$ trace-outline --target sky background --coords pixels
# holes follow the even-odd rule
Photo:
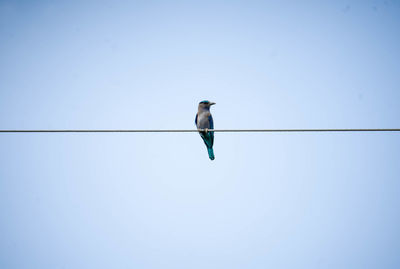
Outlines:
[[[201,138],[195,133],[58,134],[0,134],[0,268],[6,268],[357,268],[400,268],[400,133],[215,133],[215,160],[210,161]],[[34,1],[0,1],[0,129],[193,129],[198,102],[207,99],[217,103],[212,109],[215,128],[400,128],[400,1]]]

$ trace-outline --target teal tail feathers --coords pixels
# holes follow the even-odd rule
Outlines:
[[[213,132],[207,132],[209,133],[204,132],[200,132],[200,136],[201,136],[207,148],[209,157],[212,160],[216,159],[215,158],[212,146],[213,146],[214,136],[213,137]]]
[[[213,160],[215,159],[214,153],[212,148],[207,148],[209,157],[212,161]]]

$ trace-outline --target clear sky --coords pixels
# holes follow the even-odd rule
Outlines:
[[[216,159],[210,162],[204,145],[197,133],[111,134],[0,134],[0,268],[6,268],[279,268],[400,268],[400,133],[305,133],[301,134],[233,133],[216,133],[214,150]],[[207,99],[217,103],[212,109],[215,128],[400,128],[400,1],[36,1],[0,1],[0,129],[194,129],[194,119],[199,101]]]

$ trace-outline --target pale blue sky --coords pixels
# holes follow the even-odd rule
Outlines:
[[[210,161],[201,138],[195,133],[162,133],[158,134],[0,134],[0,268],[350,268],[400,268],[400,133],[344,133],[292,134],[216,133],[215,138],[215,161]],[[400,3],[395,1],[211,1],[8,1],[0,0],[0,129],[193,129],[198,101],[208,99],[217,103],[212,109],[216,128],[400,128]]]

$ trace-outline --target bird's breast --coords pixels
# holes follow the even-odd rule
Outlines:
[[[197,124],[197,128],[202,129],[206,128],[210,128],[210,124],[209,119],[210,113],[200,113],[202,114],[198,114]]]

